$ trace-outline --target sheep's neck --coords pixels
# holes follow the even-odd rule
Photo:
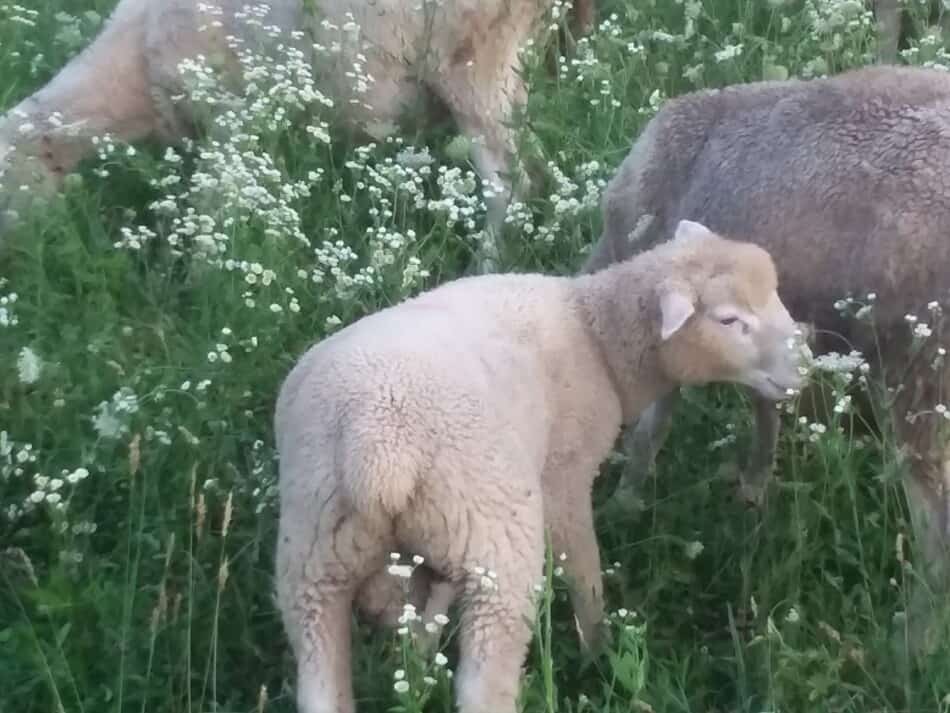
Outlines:
[[[632,423],[655,400],[673,390],[676,385],[667,378],[660,364],[656,294],[657,270],[640,260],[618,264],[591,275],[586,275],[575,278],[576,298],[580,316],[588,327],[590,336],[597,346],[622,405],[624,424]]]

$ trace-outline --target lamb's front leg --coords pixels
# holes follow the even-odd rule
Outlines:
[[[574,490],[560,493],[558,507],[549,508],[546,514],[547,525],[550,530],[553,553],[558,561],[564,555],[563,566],[567,575],[570,596],[581,644],[589,653],[598,653],[605,640],[603,586],[599,548],[596,536],[589,488],[578,487]]]
[[[657,456],[671,430],[673,411],[680,398],[679,392],[675,390],[658,399],[642,412],[636,423],[625,428],[622,443],[623,453],[626,459],[620,480],[612,497],[614,503],[624,508],[629,508],[639,495],[639,489],[654,469]]]

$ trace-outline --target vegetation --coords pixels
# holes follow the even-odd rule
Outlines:
[[[465,143],[448,126],[407,127],[398,139],[376,144],[343,129],[310,80],[310,66],[293,56],[270,58],[249,50],[244,69],[259,78],[255,89],[237,96],[198,62],[187,65],[191,99],[209,110],[207,130],[183,147],[124,146],[103,136],[97,157],[68,179],[63,195],[35,209],[4,241],[0,263],[0,712],[79,711],[292,711],[295,672],[272,595],[277,480],[271,417],[278,384],[308,344],[373,310],[471,270],[486,211]],[[843,384],[862,385],[860,364],[825,360],[835,399],[826,423],[790,413],[767,510],[752,512],[734,499],[733,461],[751,421],[737,390],[725,387],[690,391],[639,508],[623,513],[608,501],[622,458],[606,463],[595,494],[613,637],[609,652],[593,661],[581,656],[556,553],[551,553],[522,694],[526,711],[700,713],[950,711],[950,650],[945,642],[919,662],[908,657],[904,613],[915,572],[910,529],[893,450],[879,431],[851,418]],[[536,171],[536,194],[510,209],[502,265],[505,270],[575,271],[600,228],[599,195],[636,135],[665,99],[692,89],[767,78],[822,75],[873,61],[875,30],[871,13],[857,0],[604,0],[595,33],[569,47],[556,31],[525,50],[531,97],[522,123],[523,151]],[[112,0],[52,0],[31,7],[0,5],[0,84],[5,108],[38,87],[96,34]],[[362,710],[449,711],[455,651],[449,635],[435,660],[420,659],[405,635],[360,626],[354,680]],[[909,0],[903,61],[950,67],[950,59],[920,0]],[[550,24],[563,25],[564,6],[558,5]]]

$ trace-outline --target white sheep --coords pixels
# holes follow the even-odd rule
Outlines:
[[[280,460],[281,505],[276,568],[278,603],[298,664],[298,704],[302,713],[353,712],[350,665],[350,613],[354,600],[384,609],[387,597],[381,577],[391,551],[417,553],[439,579],[430,611],[441,610],[458,594],[462,607],[456,697],[462,713],[513,713],[533,618],[533,588],[541,579],[546,527],[556,553],[565,552],[573,605],[583,640],[596,643],[603,615],[599,553],[593,525],[591,486],[623,423],[634,421],[644,408],[679,385],[724,381],[740,382],[776,400],[801,385],[794,324],[777,296],[774,266],[765,250],[711,233],[700,224],[683,221],[673,241],[596,274],[573,277],[513,274],[461,278],[361,319],[310,348],[283,382],[276,405],[275,431]]]
[[[342,108],[345,118],[377,139],[389,135],[407,110],[419,107],[427,91],[447,106],[462,132],[473,140],[473,160],[480,177],[500,187],[487,198],[489,228],[500,230],[513,186],[528,186],[521,162],[514,155],[513,110],[524,103],[526,89],[519,73],[519,49],[536,31],[552,0],[356,0],[317,0],[315,16],[308,15],[304,0],[271,0],[269,15],[260,22],[283,29],[280,42],[290,42],[290,31],[311,30],[313,37],[299,31],[299,45],[310,58],[313,42],[341,47],[334,67],[318,66],[315,73],[331,86],[320,86]],[[234,41],[257,41],[248,22],[235,16],[245,9],[244,0],[121,0],[97,38],[39,90],[16,105],[0,121],[0,171],[4,172],[0,206],[56,190],[65,174],[93,150],[92,138],[106,134],[129,143],[151,136],[170,143],[188,135],[193,127],[192,109],[174,98],[184,92],[178,64],[200,54],[235,69]],[[363,53],[362,72],[371,77],[366,94],[353,94],[352,68],[359,52]],[[577,15],[581,31],[587,31],[594,19],[594,0],[579,0]],[[359,29],[359,42],[348,41],[354,23]],[[519,177],[516,185],[508,174]]]
[[[892,388],[891,415],[898,442],[909,459],[903,482],[927,572],[936,591],[947,592],[950,581],[950,445],[939,410],[950,398],[939,325],[950,304],[947,277],[950,267],[950,74],[940,70],[876,65],[821,79],[750,83],[686,94],[668,101],[646,125],[609,184],[603,198],[604,230],[581,271],[592,272],[664,241],[682,218],[701,221],[713,230],[744,235],[770,252],[780,273],[780,294],[795,319],[814,324],[816,353],[861,351]],[[650,406],[625,437],[632,459],[623,484],[627,494],[647,475],[669,429],[677,394],[671,393]],[[761,504],[773,466],[780,421],[774,405],[754,394],[757,436],[740,484],[742,497]],[[863,302],[873,292],[873,330],[867,322],[841,316],[835,302],[850,295]],[[909,612],[914,646],[923,644],[922,630],[931,619],[921,599]],[[931,325],[915,340],[904,316],[910,314]],[[936,336],[923,339],[930,328]]]

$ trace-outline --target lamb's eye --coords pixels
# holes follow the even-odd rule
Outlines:
[[[719,320],[722,325],[728,326],[732,325],[738,321],[738,317],[733,316],[727,317]]]

